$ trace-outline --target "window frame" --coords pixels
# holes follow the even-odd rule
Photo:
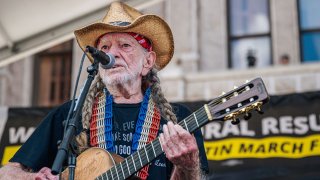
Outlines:
[[[227,0],[226,3],[226,7],[227,27],[227,33],[228,39],[227,37],[228,57],[228,69],[234,69],[234,67],[232,65],[232,46],[231,48],[232,41],[237,40],[249,38],[269,37],[270,39],[270,45],[269,43],[270,49],[270,66],[272,66],[274,64],[273,59],[272,32],[271,15],[270,4],[270,0],[267,0],[267,11],[268,15],[269,31],[268,33],[259,33],[247,35],[237,35],[233,36],[232,34],[231,25],[231,17],[230,13],[231,9],[231,0]]]
[[[63,103],[71,99],[71,94],[72,80],[73,50],[73,40],[62,43],[54,47],[52,47],[35,55],[34,70],[34,79],[32,99],[32,106],[42,106],[53,107]],[[43,70],[43,64],[50,68],[47,69],[49,76],[46,82],[40,81],[44,77],[41,71]],[[54,73],[58,74],[53,74],[53,66],[58,66],[62,67]],[[55,87],[54,94],[52,94],[52,88]],[[67,71],[62,74],[63,69]],[[55,50],[58,46],[61,49]],[[66,63],[65,66],[63,67],[63,63]],[[53,82],[54,86],[51,86]]]
[[[300,61],[301,65],[303,63],[311,63],[313,62],[304,61],[304,57],[303,44],[302,40],[304,32],[305,33],[313,33],[317,32],[320,33],[320,27],[318,28],[314,28],[303,30],[302,25],[300,6],[300,2],[303,2],[300,0],[296,0],[296,4],[297,3],[296,7],[298,14],[298,19],[297,17],[298,24],[299,34],[298,32],[299,43],[300,57]],[[314,61],[316,62],[320,62],[320,58],[319,61]]]

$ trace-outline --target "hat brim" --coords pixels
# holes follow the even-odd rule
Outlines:
[[[95,47],[98,38],[102,35],[107,33],[118,32],[132,32],[140,34],[144,36],[150,40],[152,44],[153,51],[155,52],[157,57],[156,62],[156,67],[159,71],[166,66],[172,58],[174,50],[174,43],[172,33],[169,27],[165,21],[159,17],[155,15],[143,15],[138,18],[129,25],[127,26],[116,26],[100,22],[89,25],[74,32],[77,41],[82,50],[85,52],[86,46],[91,46]],[[91,55],[87,54],[90,61],[94,61]]]

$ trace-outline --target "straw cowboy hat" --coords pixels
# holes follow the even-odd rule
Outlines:
[[[132,32],[140,34],[147,38],[151,41],[153,50],[157,56],[156,62],[156,67],[159,71],[166,66],[172,58],[174,50],[174,45],[172,33],[168,25],[164,20],[159,17],[155,15],[144,15],[135,9],[123,3],[119,2],[114,2],[110,5],[105,17],[101,21],[90,25],[75,31],[74,33],[76,37],[78,43],[82,50],[86,51],[85,50],[87,45],[91,46],[96,47],[97,39],[104,34],[114,32]],[[88,54],[90,61],[93,61],[93,58]]]

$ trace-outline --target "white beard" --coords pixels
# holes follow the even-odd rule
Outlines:
[[[138,78],[140,75],[143,65],[143,60],[144,59],[140,60],[141,64],[138,64],[137,67],[132,70],[129,70],[128,66],[123,62],[121,63],[122,62],[118,63],[123,66],[124,69],[120,70],[123,72],[113,72],[112,68],[111,71],[108,72],[104,70],[102,71],[104,71],[101,75],[100,73],[103,82],[106,86],[110,86],[121,85],[131,83],[138,79]]]
[[[122,74],[119,76],[113,77],[107,76],[103,76],[101,77],[103,82],[106,86],[112,86],[120,84],[125,84],[133,81],[138,78],[138,73],[134,74],[125,73],[127,74]]]

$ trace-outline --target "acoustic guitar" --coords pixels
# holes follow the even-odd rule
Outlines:
[[[191,133],[210,122],[215,121],[224,121],[231,120],[231,124],[238,124],[240,121],[239,117],[243,116],[245,120],[251,117],[250,111],[255,110],[261,113],[261,106],[267,102],[269,98],[266,88],[261,78],[256,78],[227,93],[224,93],[188,116],[188,117],[178,123],[181,126],[186,130]],[[77,165],[75,171],[75,180],[87,180],[91,179],[104,180],[121,180],[135,177],[134,174],[146,165],[163,153],[163,150],[159,138],[156,139],[131,155],[124,159],[116,154],[113,154],[103,149],[93,147],[85,151],[77,157]],[[68,170],[62,171],[62,179],[68,179]]]

